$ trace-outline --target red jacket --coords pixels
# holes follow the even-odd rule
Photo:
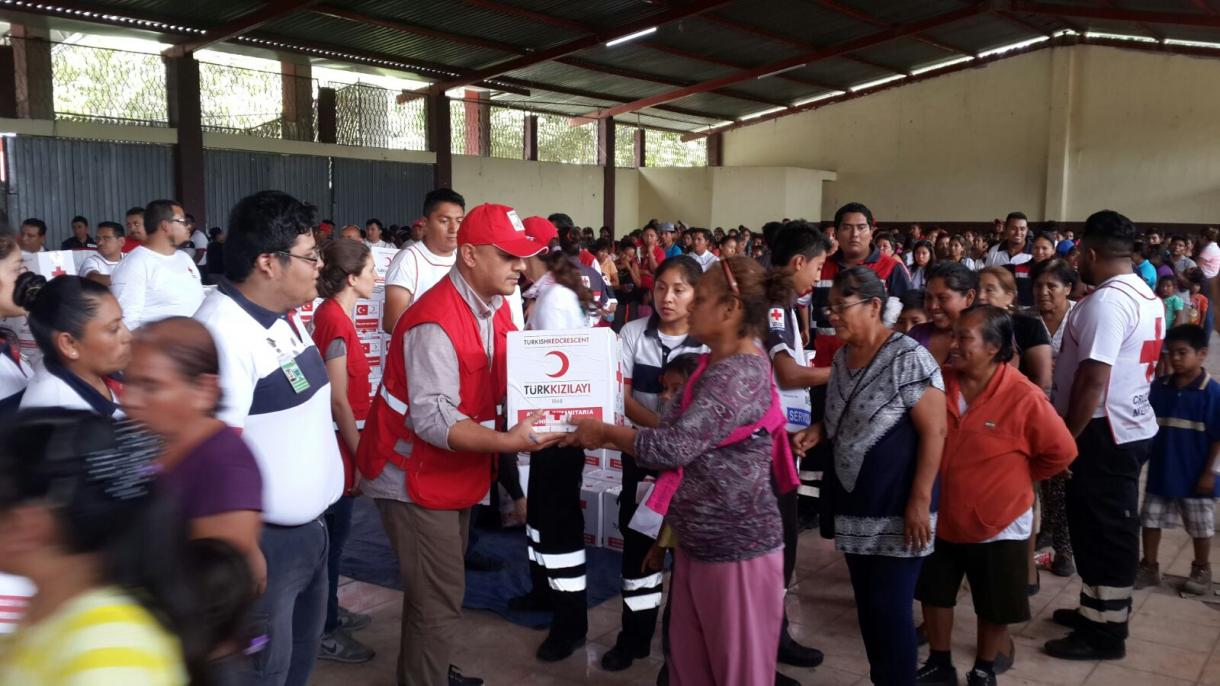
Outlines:
[[[334,299],[326,299],[314,314],[312,338],[319,351],[324,356],[331,342],[336,339],[342,339],[346,345],[347,397],[357,422],[366,420],[371,406],[370,366],[352,319]],[[350,495],[354,486],[354,471],[355,457],[340,436],[336,435],[344,465],[345,483],[345,493]]]
[[[1001,363],[984,391],[971,402],[964,416],[958,409],[959,388],[956,374],[951,370],[944,373],[948,408],[947,433],[940,472],[941,484],[937,530],[937,537],[953,543],[978,543],[996,536],[1033,505],[1032,484],[1063,472],[1077,457],[1076,444],[1071,434],[1041,390],[1010,365]]]
[[[405,425],[409,387],[402,351],[407,331],[422,324],[438,324],[450,339],[459,361],[460,411],[478,423],[496,422],[498,404],[506,395],[506,333],[514,329],[508,305],[504,303],[494,316],[495,343],[492,364],[488,364],[474,315],[449,278],[444,278],[414,303],[399,320],[392,336],[381,385],[372,405],[357,456],[357,465],[364,478],[373,479],[380,475],[387,461],[406,471],[406,491],[412,502],[431,509],[446,510],[464,509],[478,503],[491,487],[496,459],[495,454],[451,451],[419,439]],[[410,458],[404,458],[393,450],[399,440],[411,443],[412,449]]]

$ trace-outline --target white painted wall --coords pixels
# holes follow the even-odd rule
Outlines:
[[[640,220],[639,193],[639,172],[633,168],[617,168],[615,174],[615,211],[614,236],[620,238],[643,225],[648,219]],[[598,226],[605,223],[601,222]]]
[[[838,180],[825,185],[820,217],[828,220],[839,205],[856,199],[870,205],[880,221],[986,221],[1019,208],[1035,219],[1082,221],[1092,211],[1110,206],[1141,222],[1215,223],[1220,215],[1220,93],[1220,60],[1095,46],[1076,46],[1046,49],[808,112],[725,133],[724,160],[727,166],[785,166],[833,170]]]
[[[768,221],[784,218],[800,218],[819,219],[824,180],[833,179],[835,174],[817,170],[788,167],[697,167],[693,168],[644,168],[639,170],[639,218],[642,223],[653,217],[666,222],[680,220],[688,225],[705,227],[746,225],[755,229]]]
[[[589,165],[575,165],[459,155],[453,155],[453,188],[464,196],[469,207],[488,202],[504,204],[514,207],[521,217],[537,215],[544,216],[557,212],[568,213],[578,225],[600,227],[603,213],[602,194],[603,180],[601,167]]]

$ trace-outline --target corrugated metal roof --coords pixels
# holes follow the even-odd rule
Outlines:
[[[528,81],[531,94],[503,100],[539,108],[600,108],[661,94],[791,58],[804,53],[874,36],[892,27],[969,10],[973,0],[737,0],[660,25],[654,35],[609,48],[589,36],[674,12],[696,0],[410,0],[331,0],[276,17],[241,39],[245,45],[295,50],[319,59],[349,59],[389,67],[377,59],[416,66],[413,74],[438,81],[489,68],[527,54],[582,40],[581,48],[568,55],[586,66],[549,61],[515,69],[507,77]],[[780,76],[745,79],[719,91],[691,93],[666,105],[682,112],[649,107],[644,114],[675,128],[693,128],[767,108],[767,102],[792,102],[952,59],[960,51],[976,53],[1063,29],[1164,37],[1220,43],[1220,28],[1138,23],[1128,12],[1139,11],[1206,16],[1193,0],[1124,0],[1105,4],[1096,0],[1042,0],[1037,13],[1005,13],[1002,5],[980,5],[985,13],[814,62]],[[200,30],[218,27],[265,6],[265,0],[234,0],[227,2],[184,2],[180,0],[73,0],[72,6],[171,24],[157,29],[173,37],[176,25]],[[1057,7],[1099,13],[1107,18],[1060,17],[1050,14]],[[65,20],[65,12],[46,8],[57,0],[49,1],[23,10]],[[312,47],[350,55],[310,53]],[[282,43],[274,46],[252,40],[262,38]],[[97,17],[120,26],[133,25]],[[605,101],[589,96],[606,93]]]

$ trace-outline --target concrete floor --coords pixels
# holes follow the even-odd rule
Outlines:
[[[1032,621],[1011,627],[1017,647],[1015,666],[998,680],[1006,685],[1167,686],[1220,686],[1220,595],[1207,601],[1179,597],[1174,585],[1189,572],[1192,553],[1189,539],[1181,530],[1165,531],[1160,557],[1166,581],[1160,588],[1136,591],[1126,659],[1112,662],[1069,662],[1050,658],[1039,651],[1043,642],[1067,633],[1048,619],[1053,609],[1077,606],[1080,578],[1062,579],[1043,572],[1041,592],[1031,599]],[[540,663],[532,656],[545,633],[513,625],[488,612],[468,611],[462,621],[462,640],[453,661],[468,675],[484,678],[488,686],[521,685],[619,684],[652,685],[661,662],[659,637],[654,643],[653,657],[638,662],[625,672],[608,674],[599,668],[599,658],[613,643],[619,627],[619,602],[614,598],[589,612],[589,644],[565,661],[553,664]],[[796,580],[786,599],[795,638],[826,653],[826,663],[814,670],[781,667],[783,672],[807,685],[841,686],[869,684],[867,661],[859,633],[846,565],[831,543],[808,531],[801,538]],[[310,683],[316,686],[393,685],[401,614],[401,593],[350,581],[341,588],[341,602],[351,609],[370,613],[375,621],[357,636],[377,650],[377,657],[362,666],[319,662]],[[969,592],[963,592],[957,608],[953,642],[954,660],[962,674],[973,664],[974,618]],[[1220,348],[1213,347],[1208,368],[1220,378]],[[1220,540],[1218,536],[1211,553],[1213,567],[1220,571]]]

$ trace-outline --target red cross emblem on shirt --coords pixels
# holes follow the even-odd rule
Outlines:
[[[57,265],[52,272],[52,278],[64,275],[67,273],[62,267]]]
[[[1139,362],[1146,364],[1146,380],[1151,381],[1155,375],[1156,366],[1160,356],[1162,346],[1163,318],[1158,316],[1155,321],[1155,337],[1151,340],[1147,340],[1142,343],[1141,352]]]
[[[783,311],[777,308],[770,309],[770,318],[772,322],[777,324],[783,321]]]

